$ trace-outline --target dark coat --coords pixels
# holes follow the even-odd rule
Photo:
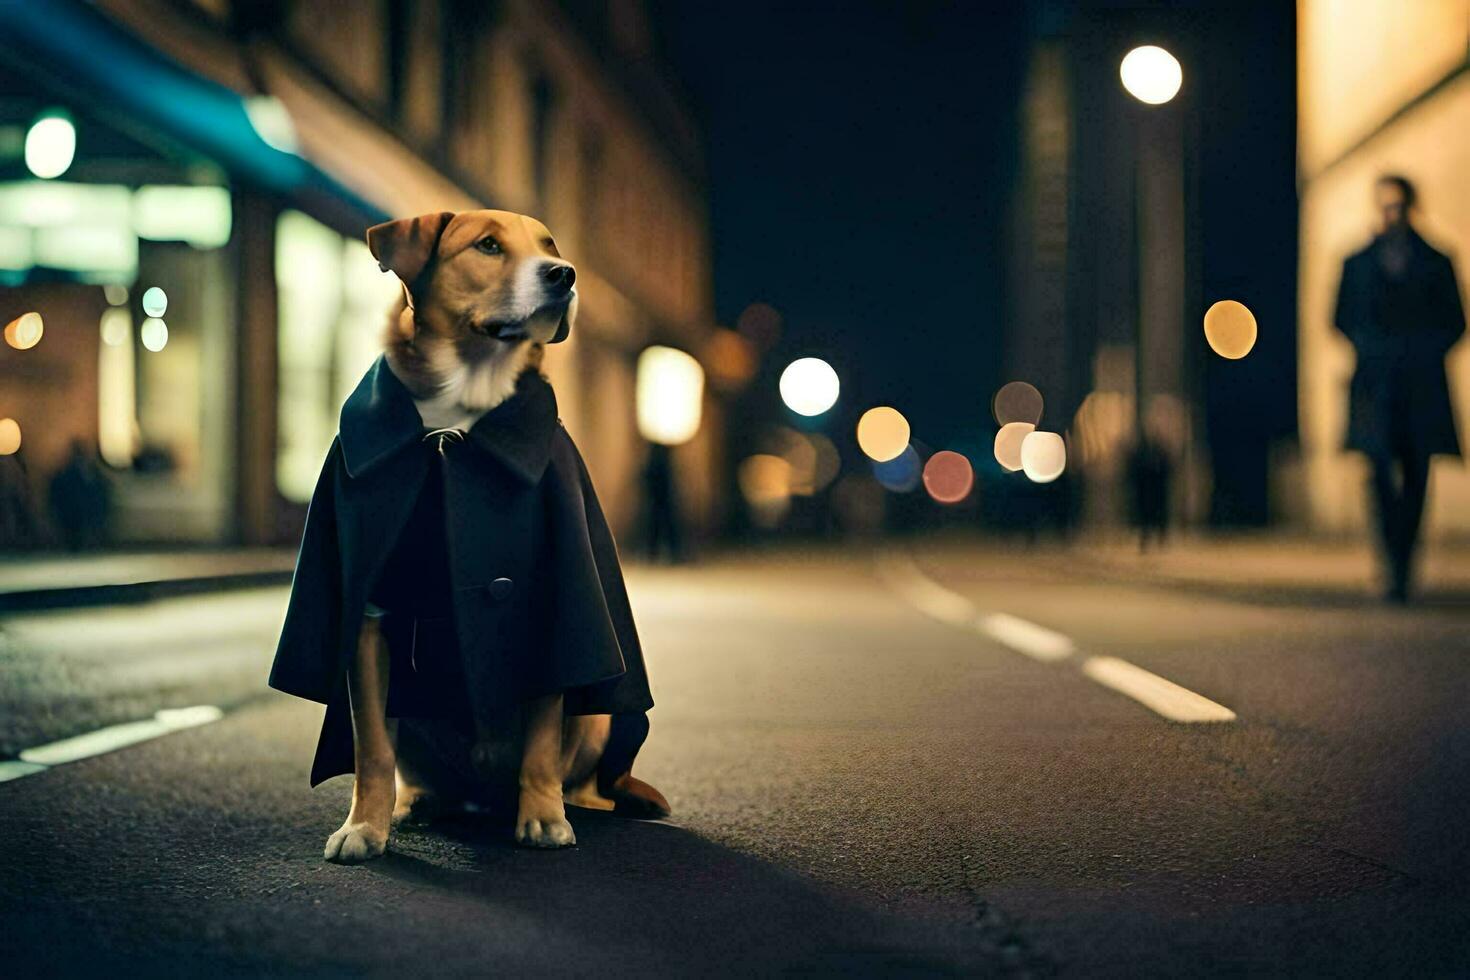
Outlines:
[[[329,705],[311,777],[314,784],[352,769],[352,739],[344,669],[354,651],[370,590],[414,507],[430,466],[441,466],[453,616],[466,692],[477,723],[493,728],[528,697],[563,691],[568,714],[612,713],[615,743],[628,746],[618,763],[631,766],[653,702],[613,539],[580,455],[559,419],[551,386],[532,371],[521,378],[514,396],[479,419],[462,442],[444,441],[436,453],[410,394],[381,356],[343,406],[339,429],[312,497],[282,634],[269,680],[272,688]]]
[[[1464,332],[1466,322],[1451,260],[1410,231],[1409,260],[1403,279],[1395,281],[1384,271],[1378,251],[1381,239],[1345,260],[1333,322],[1357,348],[1357,366],[1351,384],[1348,447],[1382,459],[1403,451],[1425,458],[1432,454],[1460,453],[1444,360],[1447,352]]]

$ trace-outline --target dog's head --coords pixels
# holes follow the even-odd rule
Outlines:
[[[404,331],[430,331],[440,340],[452,342],[464,355],[491,354],[509,344],[559,342],[566,339],[576,315],[575,267],[560,257],[550,231],[537,219],[506,211],[478,210],[463,212],[439,212],[379,224],[367,230],[368,247],[383,269],[394,272],[403,283],[411,315],[402,318]]]

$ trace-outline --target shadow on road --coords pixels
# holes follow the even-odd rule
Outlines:
[[[579,846],[551,853],[514,847],[508,821],[483,815],[453,816],[426,827],[401,829],[389,854],[365,869],[414,894],[416,903],[431,895],[456,908],[456,920],[439,924],[450,935],[469,937],[488,928],[540,942],[561,966],[603,967],[617,973],[661,967],[673,973],[934,976],[995,972],[1004,960],[979,929],[893,915],[857,896],[838,892],[756,859],[741,855],[674,824],[629,821],[596,811],[571,810]]]

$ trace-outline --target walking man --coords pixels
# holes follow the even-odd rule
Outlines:
[[[1357,366],[1351,384],[1348,448],[1364,452],[1370,458],[1378,530],[1387,582],[1386,599],[1407,602],[1415,549],[1427,492],[1430,458],[1434,454],[1460,455],[1444,361],[1447,351],[1463,334],[1466,322],[1451,259],[1428,244],[1412,226],[1417,196],[1412,182],[1399,175],[1385,175],[1373,188],[1381,227],[1372,242],[1344,262],[1334,322],[1357,349]]]

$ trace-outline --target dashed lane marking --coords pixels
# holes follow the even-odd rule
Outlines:
[[[1082,664],[1082,672],[1094,681],[1130,697],[1170,720],[1186,723],[1213,723],[1235,721],[1237,716],[1233,711],[1203,696],[1122,659],[1110,656],[1090,656]]]
[[[1078,652],[1074,640],[1061,633],[1004,612],[983,612],[965,597],[929,578],[908,555],[889,552],[880,556],[877,565],[880,577],[889,583],[905,601],[923,613],[952,626],[976,632],[1012,650],[1042,662],[1059,663],[1073,660]],[[1235,712],[1197,693],[1120,658],[1111,656],[1087,656],[1080,661],[1080,671],[1089,679],[1133,699],[1166,719],[1183,723],[1217,723],[1237,720]]]
[[[103,754],[176,732],[218,721],[225,713],[214,705],[201,705],[183,708],[159,710],[152,718],[109,726],[90,732],[23,750],[15,760],[0,761],[0,782],[10,781],[41,772],[53,767]]]

